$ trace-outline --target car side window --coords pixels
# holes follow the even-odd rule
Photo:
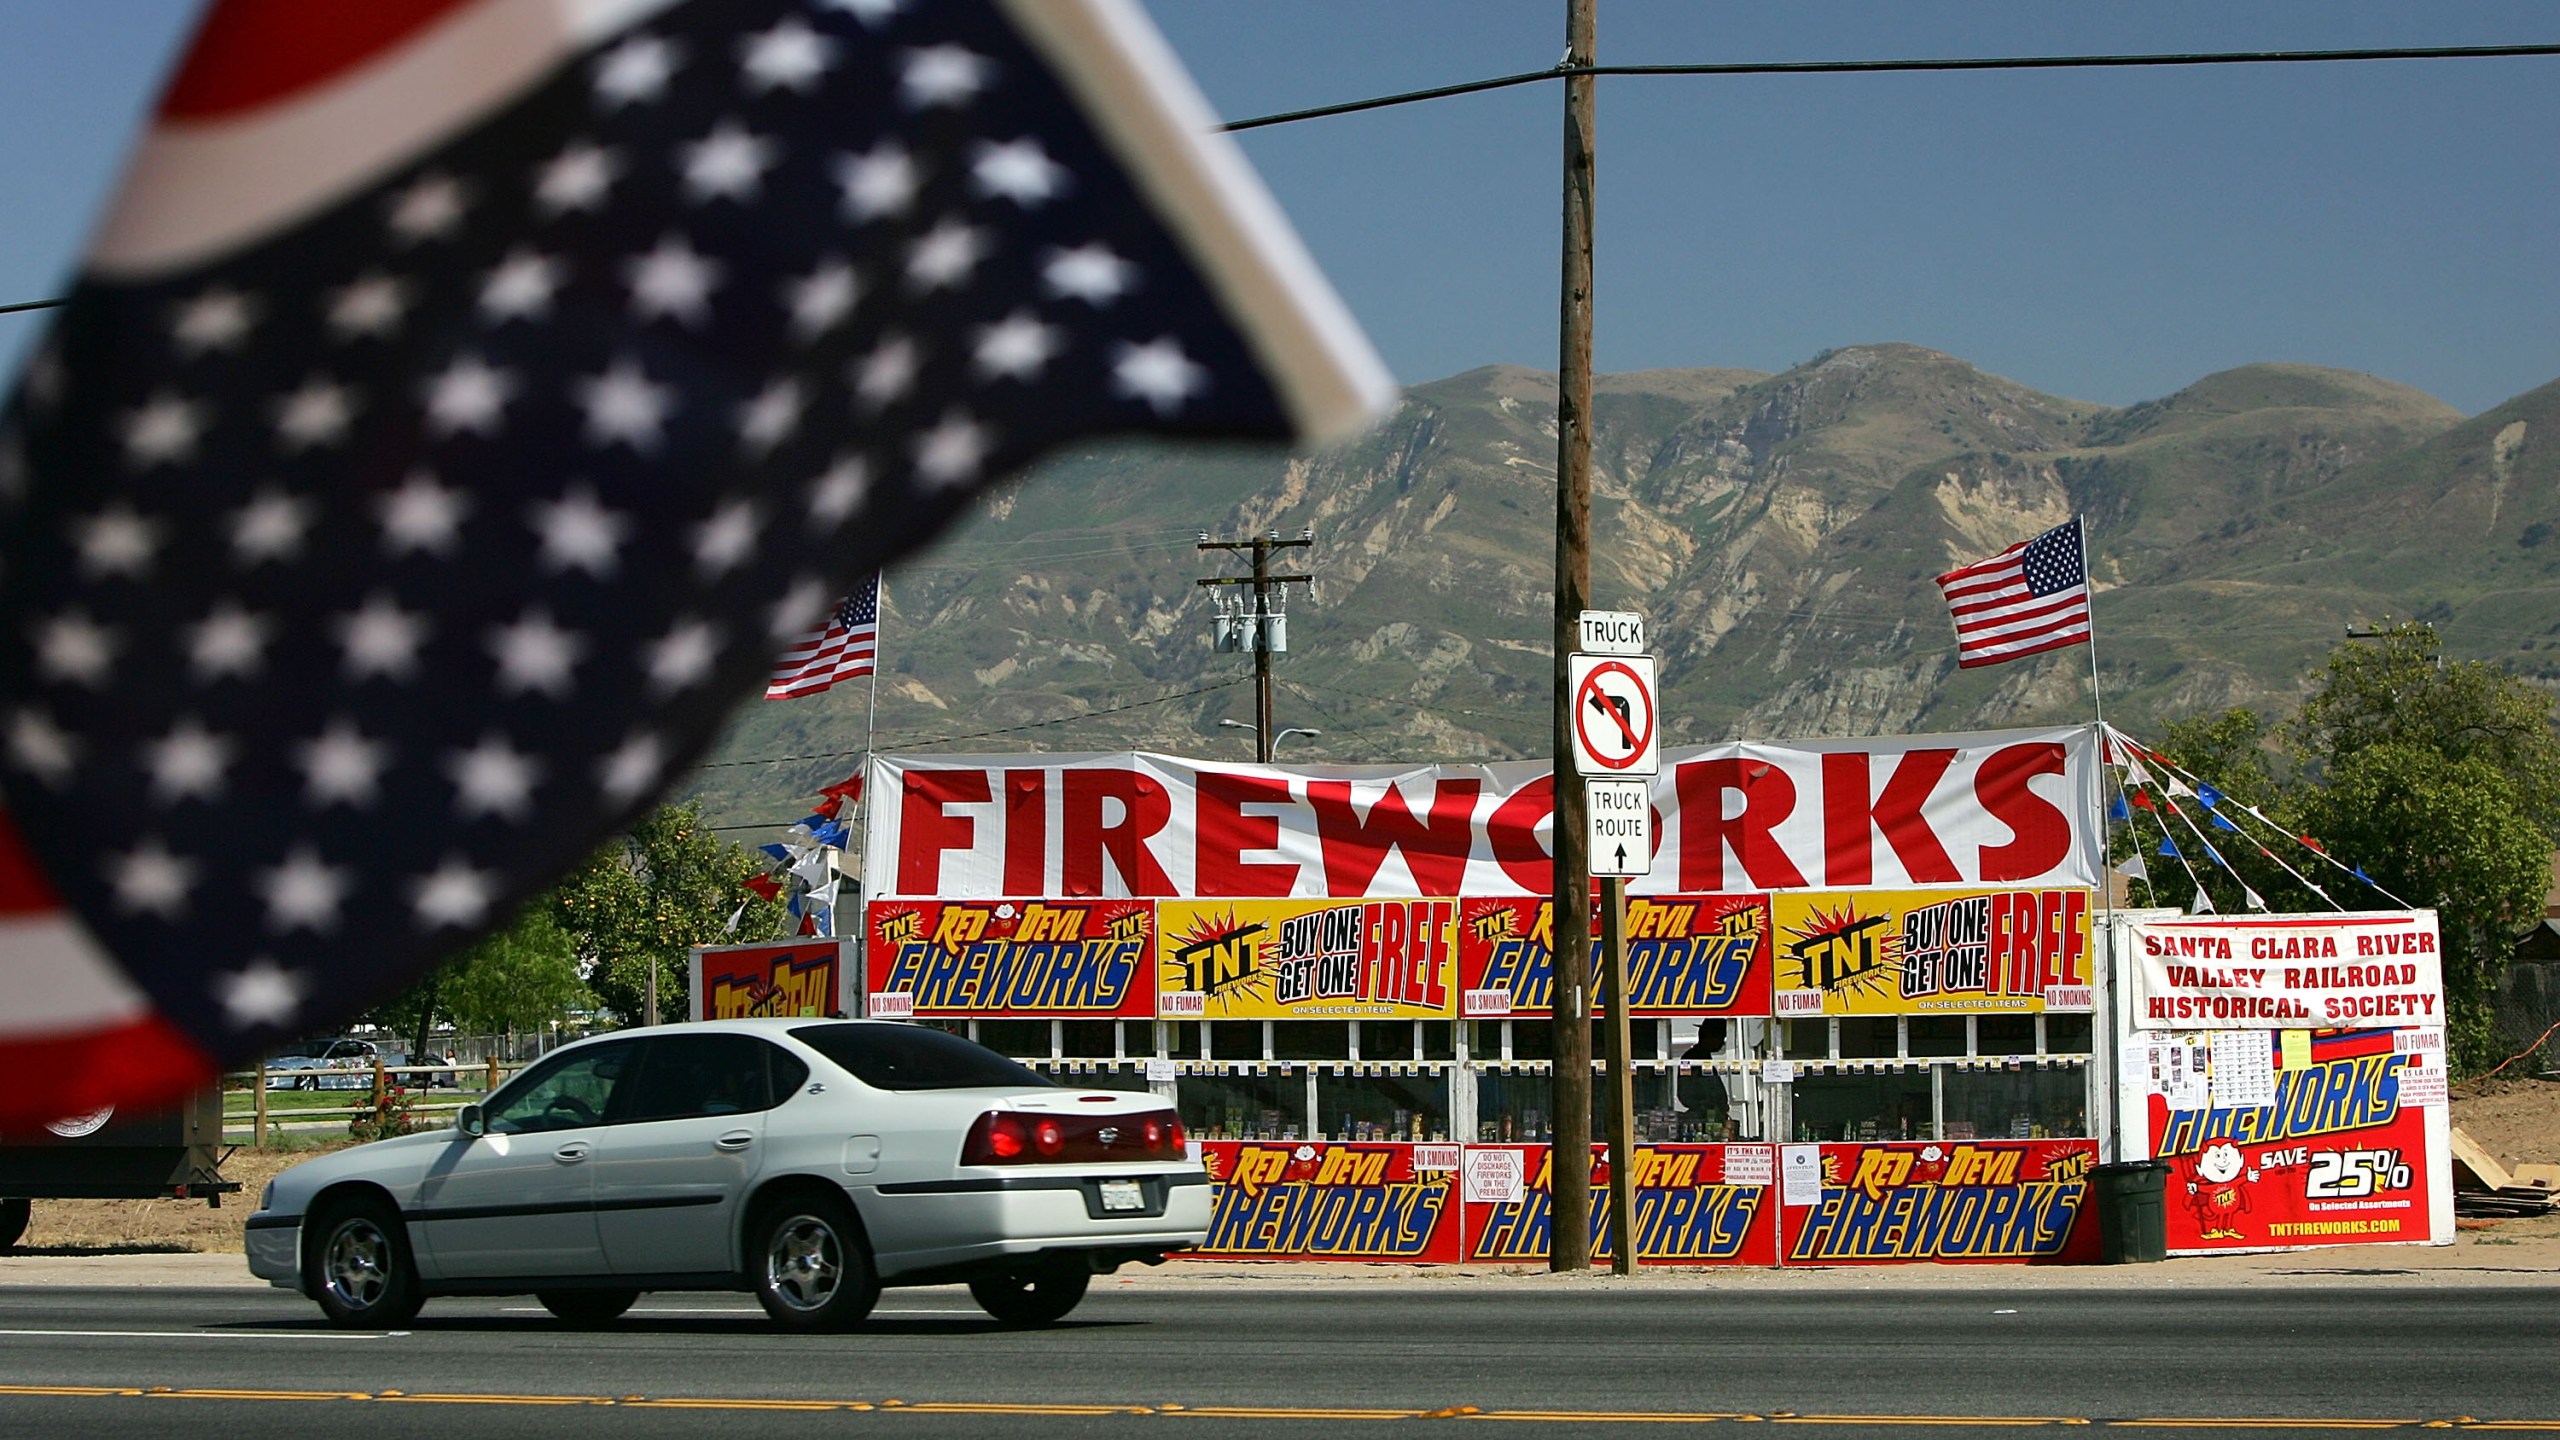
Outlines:
[[[617,1088],[637,1049],[636,1043],[618,1043],[578,1050],[531,1074],[522,1086],[512,1087],[484,1112],[484,1126],[489,1133],[532,1133],[602,1124],[613,1102]]]
[[[790,1061],[764,1040],[741,1034],[660,1035],[649,1039],[629,1101],[616,1120],[640,1121],[750,1113],[767,1109],[797,1085],[797,1077],[777,1072],[774,1060]]]

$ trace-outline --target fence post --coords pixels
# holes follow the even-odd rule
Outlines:
[[[499,1082],[499,1060],[493,1052],[488,1058],[486,1064],[486,1076],[484,1088],[484,1097],[496,1089]]]
[[[266,1142],[268,1125],[267,1058],[262,1056],[256,1060],[252,1075],[254,1098],[254,1113],[251,1144],[253,1149],[264,1149]]]
[[[372,1084],[372,1104],[375,1117],[379,1117],[386,1102],[386,1075],[380,1054],[377,1052],[372,1058],[373,1075]]]

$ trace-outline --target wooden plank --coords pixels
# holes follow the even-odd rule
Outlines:
[[[2458,1125],[2451,1129],[2451,1148],[2456,1188],[2493,1192],[2506,1189],[2514,1183],[2510,1172],[2493,1157]]]

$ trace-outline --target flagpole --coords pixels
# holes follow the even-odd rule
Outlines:
[[[873,812],[872,798],[868,792],[868,770],[875,752],[874,735],[876,727],[878,685],[883,661],[886,601],[885,574],[874,572],[873,651],[866,716],[865,745],[860,772],[863,784],[861,806],[863,811],[862,852],[866,863],[869,853],[870,818]],[[866,870],[856,882],[862,887],[857,906],[858,932],[867,937],[868,876]],[[835,907],[830,906],[830,929],[835,930]]]
[[[2084,585],[2088,588],[2089,642],[2090,670],[2094,721],[2100,728],[2104,726],[2102,701],[2100,695],[2097,650],[2095,638],[2095,595],[2094,572],[2084,516],[2075,513],[2074,523],[2078,530]]]

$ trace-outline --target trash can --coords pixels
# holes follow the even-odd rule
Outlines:
[[[2158,1263],[2166,1258],[2165,1222],[2166,1184],[2171,1166],[2162,1160],[2139,1160],[2097,1165],[2093,1172],[2092,1188],[2098,1211],[2102,1264]]]

